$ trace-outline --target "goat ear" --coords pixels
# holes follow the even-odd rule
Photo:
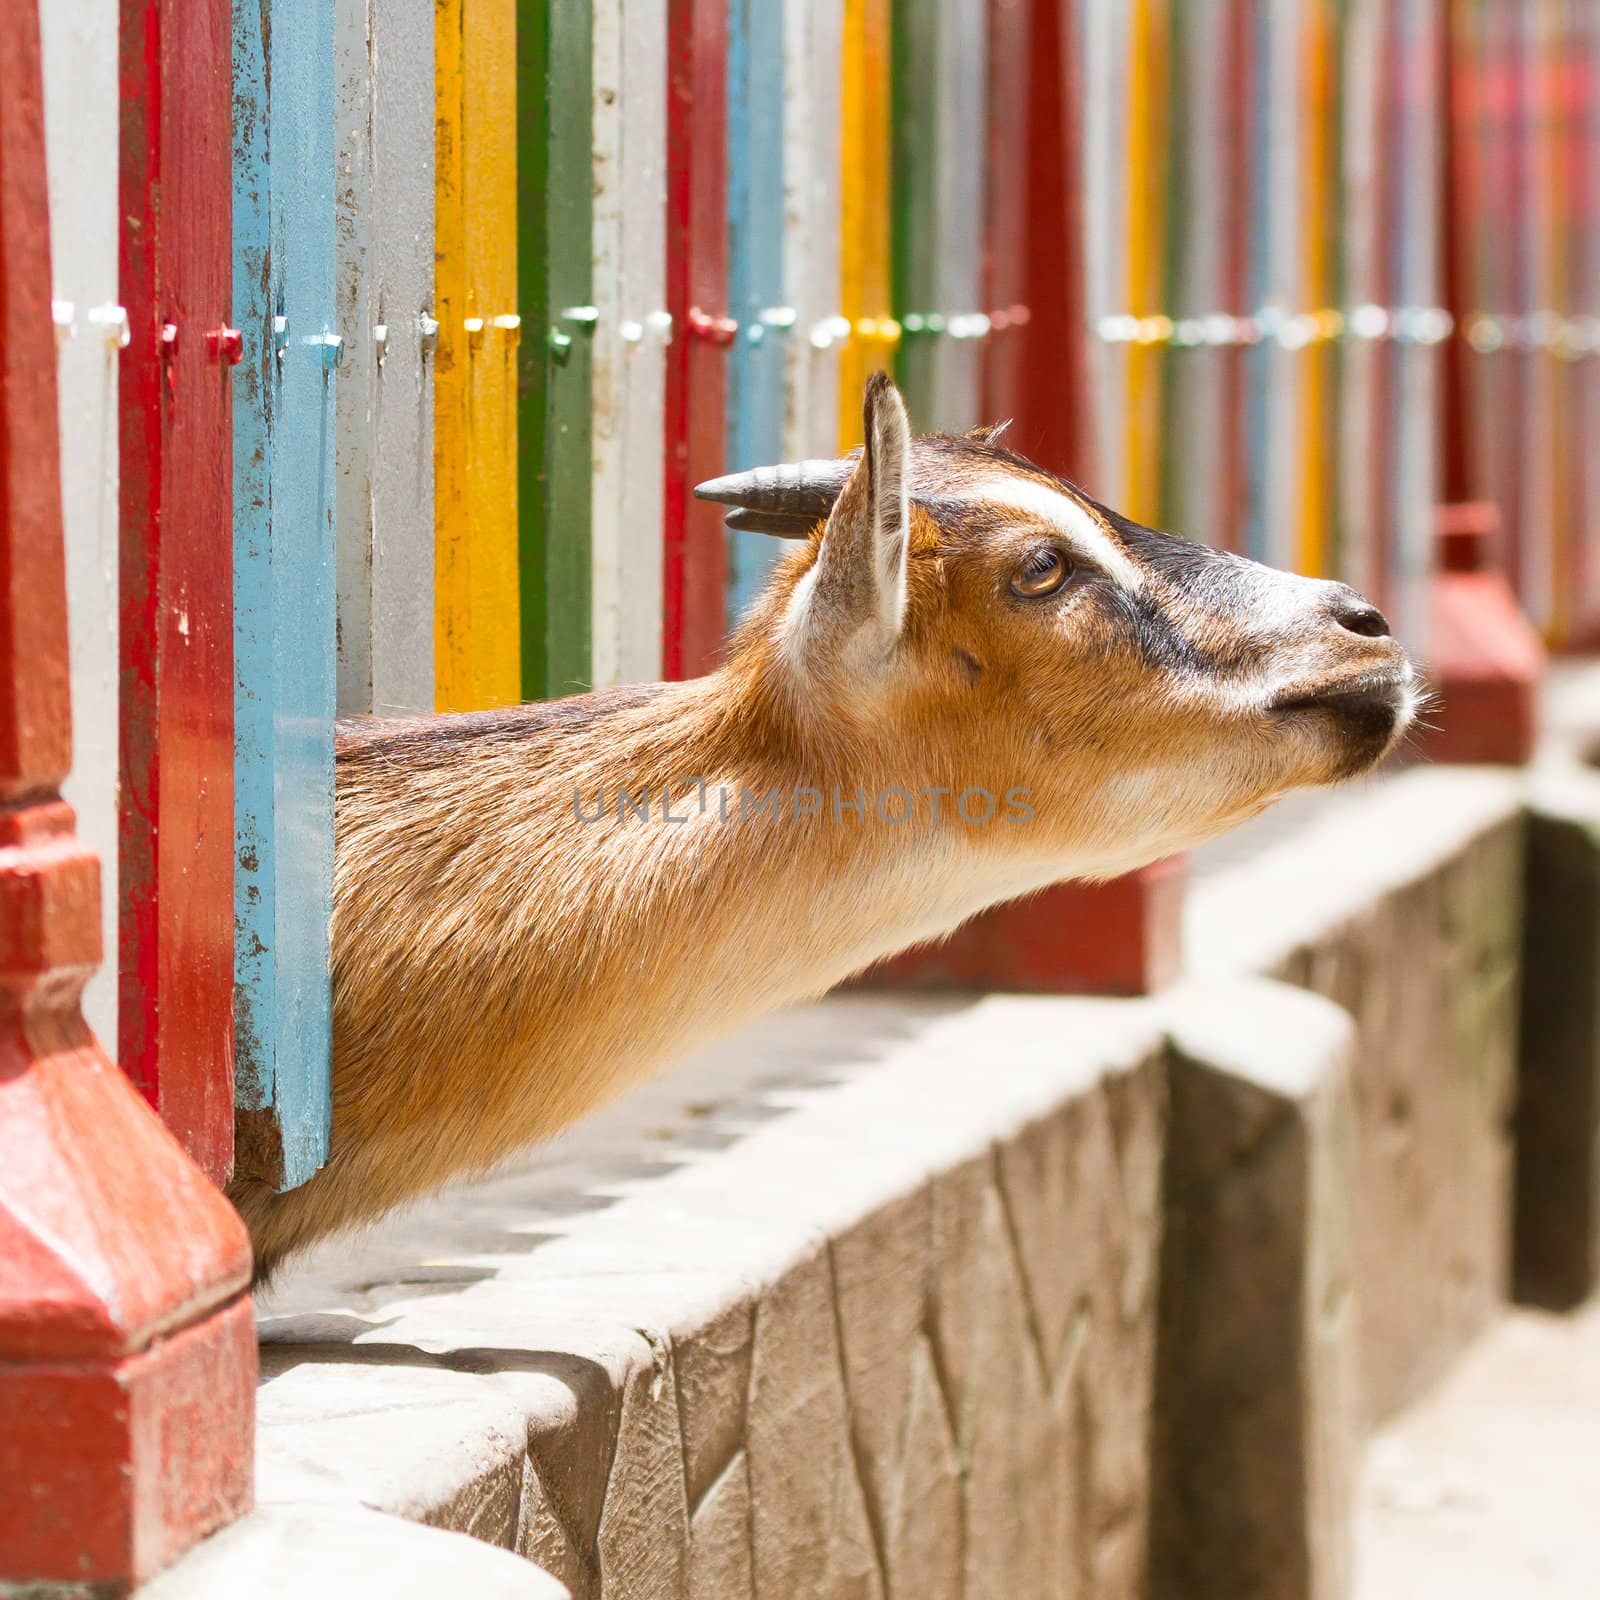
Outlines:
[[[909,540],[910,426],[903,399],[891,379],[880,370],[868,379],[864,403],[864,449],[827,518],[816,562],[794,593],[786,628],[786,646],[808,674],[860,681],[886,668],[898,641],[905,613]]]

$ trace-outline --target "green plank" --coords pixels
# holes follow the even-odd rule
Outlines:
[[[943,337],[942,318],[951,308],[938,303],[939,222],[936,153],[938,148],[937,95],[939,7],[926,0],[895,0],[892,18],[892,109],[893,215],[891,285],[893,311],[903,330],[894,372],[905,395],[914,428],[929,428],[935,415],[936,341]]]
[[[588,0],[546,0],[521,6],[518,30],[518,213],[519,307],[525,333],[519,352],[519,491],[523,694],[529,699],[567,695],[590,687],[592,675],[591,493],[592,255],[592,6]]]

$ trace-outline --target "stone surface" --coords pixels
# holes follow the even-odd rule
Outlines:
[[[1350,1496],[1359,1443],[1349,1256],[1354,1154],[1348,1077],[1354,1032],[1349,1017],[1328,1001],[1269,982],[1239,982],[1181,990],[1169,999],[1173,1050],[1159,1333],[1152,1595],[1158,1600],[1332,1600],[1347,1593]]]
[[[141,1600],[278,1600],[291,1594],[297,1600],[349,1600],[358,1596],[382,1596],[384,1600],[439,1600],[440,1596],[470,1596],[474,1600],[569,1600],[566,1588],[529,1563],[464,1534],[427,1527],[405,1519],[360,1508],[283,1504],[260,1508],[195,1548],[178,1564],[138,1591]]]
[[[1351,803],[1318,812],[1296,833],[1196,884],[1187,914],[1191,969],[1198,978],[1251,973],[1272,976],[1335,1000],[1359,1020],[1352,1078],[1356,1140],[1354,1268],[1363,1400],[1369,1421],[1382,1420],[1433,1382],[1492,1317],[1509,1286],[1510,1143],[1521,931],[1522,779],[1515,773],[1418,769],[1370,786]]]
[[[1573,1316],[1521,1310],[1506,1317],[1472,1349],[1438,1389],[1383,1430],[1367,1453],[1359,1500],[1355,1600],[1415,1600],[1421,1596],[1448,1596],[1450,1600],[1589,1600],[1600,1591],[1600,1542],[1595,1533],[1595,1506],[1600,1503],[1600,1308],[1593,1305]]]
[[[754,1593],[754,1563],[748,1459],[742,1450],[736,1453],[703,1495],[695,1511],[690,1530],[686,1592],[690,1600],[750,1600]]]
[[[262,1496],[368,1506],[476,1531],[531,1558],[583,1600],[860,1600],[1143,1595],[1165,1080],[1160,1024],[1146,1007],[1111,1002],[999,998],[973,1003],[855,995],[768,1021],[582,1128],[523,1167],[470,1186],[288,1271],[263,1311]]]

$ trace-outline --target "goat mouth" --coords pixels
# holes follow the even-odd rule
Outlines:
[[[1405,686],[1404,677],[1394,674],[1372,675],[1368,674],[1307,689],[1280,693],[1269,702],[1267,710],[1280,715],[1309,712],[1335,712],[1359,717],[1364,713],[1388,713],[1391,717],[1399,712]]]

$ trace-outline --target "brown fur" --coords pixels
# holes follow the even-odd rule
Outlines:
[[[1330,690],[1400,670],[1397,647],[1317,619],[1325,590],[1132,528],[983,438],[918,441],[903,461],[912,492],[903,629],[881,661],[850,631],[863,605],[878,505],[870,459],[857,466],[828,523],[790,553],[730,645],[726,665],[706,678],[488,713],[349,725],[338,739],[332,1159],[310,1183],[282,1195],[246,1171],[230,1190],[251,1228],[260,1275],[309,1241],[507,1158],[710,1037],[762,1011],[817,995],[874,960],[952,927],[984,906],[1065,876],[1111,875],[1220,831],[1298,785],[1329,781],[1378,758],[1406,718],[1398,691],[1389,714]],[[961,498],[999,473],[1072,494],[1144,576],[1132,597],[1089,563],[1049,602],[1018,599],[1010,580],[1050,528]],[[966,822],[946,798],[935,822],[926,788],[1030,791],[1031,822]],[[738,794],[805,786],[829,799],[822,817],[740,816]],[[796,595],[827,541],[858,553],[811,590],[820,617],[796,634]],[[875,816],[870,797],[893,785],[914,792],[912,820],[894,825]],[[617,788],[651,793],[651,821],[617,820]],[[1283,683],[1328,703],[1273,712],[1268,693]],[[827,814],[835,790],[868,794],[865,818]],[[670,784],[682,824],[659,821],[656,798]],[[580,822],[573,792],[589,813],[603,788],[610,819]],[[734,792],[729,821],[717,816],[720,784]],[[710,780],[706,814],[687,780]]]

